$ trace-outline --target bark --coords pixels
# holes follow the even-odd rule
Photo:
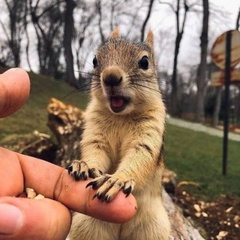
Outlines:
[[[186,218],[184,217],[181,209],[175,204],[171,198],[163,188],[163,202],[164,206],[167,211],[172,227],[170,239],[177,240],[177,239],[182,240],[204,240],[204,239],[200,234],[198,229],[194,227],[190,221]]]
[[[209,11],[209,4],[208,0],[203,0],[203,14],[202,31],[200,39],[201,43],[200,44],[201,50],[200,63],[198,67],[196,81],[198,90],[197,95],[196,119],[197,122],[203,122],[204,120],[204,102],[206,91],[207,83],[206,79],[207,65],[207,58],[208,52],[207,54],[208,46],[208,31]]]
[[[56,99],[52,98],[48,106],[48,125],[50,129],[56,137],[58,142],[58,150],[56,154],[56,158],[55,162],[58,162],[58,165],[65,167],[69,166],[70,162],[75,159],[80,159],[80,142],[83,129],[83,125],[84,121],[83,116],[83,112],[79,109],[71,105],[66,104]]]
[[[72,43],[74,31],[74,22],[73,15],[74,9],[76,5],[74,1],[75,0],[66,0],[65,18],[64,21],[64,38],[63,42],[64,48],[65,57],[66,67],[66,78],[68,83],[73,86],[76,86],[76,80],[74,72],[74,60],[72,50]]]

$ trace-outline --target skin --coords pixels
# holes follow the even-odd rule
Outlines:
[[[68,233],[71,222],[71,215],[69,209],[80,212],[105,221],[109,221],[117,223],[122,223],[128,221],[135,215],[137,207],[135,198],[131,195],[127,199],[121,191],[112,202],[108,203],[101,202],[97,198],[93,199],[95,191],[90,188],[86,188],[86,184],[90,181],[82,181],[76,182],[68,174],[66,170],[62,168],[41,160],[27,156],[2,148],[0,148],[0,239],[33,239],[58,240],[65,239]],[[9,70],[0,76],[0,116],[4,117],[8,116],[18,110],[28,99],[30,90],[30,83],[28,75],[24,70],[17,68]],[[36,192],[45,196],[45,198],[38,200],[19,197],[26,187],[33,188]]]

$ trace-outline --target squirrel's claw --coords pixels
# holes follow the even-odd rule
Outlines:
[[[112,201],[119,191],[123,190],[123,191],[126,195],[126,197],[130,195],[134,188],[135,182],[133,179],[127,180],[122,180],[118,178],[115,178],[114,175],[106,175],[99,177],[88,183],[86,187],[90,187],[91,186],[94,190],[98,189],[96,194],[95,194],[93,198],[97,198],[102,201],[107,202],[108,202]]]
[[[90,168],[85,161],[74,160],[70,166],[68,168],[68,174],[72,176],[76,181],[81,180],[87,180],[89,177],[92,178],[98,177],[102,175],[102,173],[101,171],[96,169],[97,168]]]

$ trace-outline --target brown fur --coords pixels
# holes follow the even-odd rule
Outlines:
[[[159,89],[157,81],[153,50],[153,35],[150,31],[145,43],[133,43],[119,37],[119,30],[111,34],[109,41],[98,49],[94,63],[95,67],[92,80],[91,99],[86,111],[86,124],[81,143],[82,154],[81,161],[74,161],[69,170],[70,174],[76,179],[94,178],[90,185],[97,190],[96,197],[107,202],[111,201],[121,189],[127,195],[132,192],[138,202],[138,210],[136,216],[130,221],[124,224],[107,223],[78,213],[74,214],[72,227],[70,233],[70,239],[83,240],[168,240],[170,228],[168,217],[162,204],[161,193],[161,182],[163,167],[161,153],[162,149],[165,119],[165,109]]]

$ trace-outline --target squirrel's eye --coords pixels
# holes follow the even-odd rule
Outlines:
[[[96,55],[93,59],[93,67],[96,68],[98,63],[97,60]]]
[[[144,70],[147,70],[149,65],[148,57],[147,56],[143,56],[142,58],[138,63],[139,67]]]

